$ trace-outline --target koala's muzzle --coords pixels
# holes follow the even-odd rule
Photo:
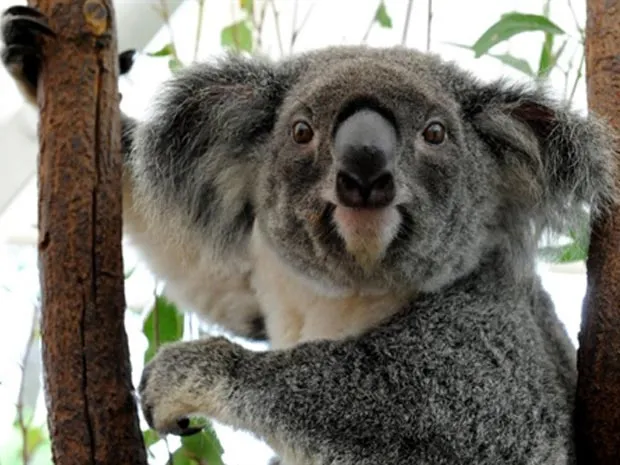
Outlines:
[[[395,189],[393,171],[394,160],[398,142],[396,130],[391,122],[379,113],[369,109],[365,109],[356,112],[344,120],[338,127],[334,136],[335,157],[337,173],[336,184],[336,192],[338,200],[343,206],[355,208],[379,208],[387,206],[395,199]]]

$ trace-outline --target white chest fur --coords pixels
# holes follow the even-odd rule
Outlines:
[[[399,294],[392,292],[379,295],[370,295],[359,292],[354,292],[342,297],[327,296],[320,293],[292,271],[265,242],[259,229],[255,224],[252,236],[251,245],[253,268],[252,284],[265,317],[267,331],[274,349],[281,349],[291,347],[302,342],[320,339],[336,339],[361,333],[397,312],[411,297],[412,293]]]

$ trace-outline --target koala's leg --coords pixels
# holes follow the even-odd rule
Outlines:
[[[210,246],[203,241],[199,231],[193,234],[188,233],[188,228],[173,210],[169,216],[158,216],[157,221],[150,218],[148,212],[158,209],[148,199],[140,202],[140,194],[136,194],[137,179],[131,154],[135,147],[134,140],[140,123],[121,113],[122,143],[124,158],[123,191],[124,229],[154,273],[167,282],[166,294],[182,307],[198,312],[208,320],[237,335],[248,338],[262,340],[266,338],[263,321],[259,306],[249,285],[249,267],[239,259],[235,267],[217,266],[222,262],[213,259]],[[2,13],[0,36],[4,45],[2,49],[2,62],[16,82],[27,101],[36,105],[37,84],[42,62],[42,40],[54,40],[55,34],[44,15],[35,9],[23,6],[13,6]],[[119,54],[119,69],[121,75],[129,72],[133,64],[135,51],[129,50]]]
[[[4,44],[1,55],[2,62],[19,87],[26,100],[32,104],[36,103],[37,83],[43,58],[41,48],[44,37],[54,38],[56,34],[49,26],[46,17],[36,9],[25,6],[13,6],[4,11],[0,19],[0,36]],[[121,75],[128,73],[132,67],[135,54],[135,50],[127,50],[119,55],[119,71]]]

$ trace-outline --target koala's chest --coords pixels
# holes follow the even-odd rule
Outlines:
[[[251,242],[253,269],[252,283],[258,300],[265,317],[267,331],[273,347],[277,349],[287,348],[303,342],[321,339],[337,339],[361,333],[374,326],[395,313],[405,304],[410,296],[391,293],[379,296],[358,294],[342,297],[329,297],[320,295],[290,270],[269,247],[264,244],[259,231],[255,226]]]

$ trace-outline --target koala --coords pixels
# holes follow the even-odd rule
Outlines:
[[[165,83],[144,122],[123,117],[125,224],[157,272],[184,298],[212,319],[243,335],[263,335],[273,344],[271,350],[256,353],[221,337],[165,345],[145,368],[138,388],[142,410],[149,424],[158,432],[183,435],[198,431],[187,419],[198,414],[253,433],[272,447],[285,465],[337,465],[574,464],[573,415],[576,374],[576,353],[535,270],[537,245],[543,231],[561,231],[587,208],[596,217],[616,201],[614,135],[604,122],[592,115],[584,117],[553,100],[545,87],[499,81],[487,83],[437,56],[397,47],[338,46],[312,51],[277,61],[228,55],[213,63],[192,64]],[[46,20],[34,10],[14,7],[4,14],[4,61],[15,77],[35,84],[41,60],[40,40],[53,34]]]

